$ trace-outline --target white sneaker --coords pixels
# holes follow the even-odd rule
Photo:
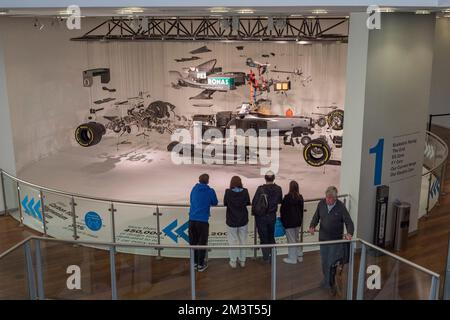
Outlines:
[[[240,265],[243,269],[245,266],[245,261],[240,261]]]
[[[231,261],[230,259],[229,264],[231,267],[232,268],[236,268],[237,265],[235,261]]]
[[[288,264],[295,264],[298,262],[296,261],[291,260],[288,258],[283,258],[283,262],[287,263]]]
[[[303,262],[303,257],[298,257],[297,261],[298,259],[298,262]]]

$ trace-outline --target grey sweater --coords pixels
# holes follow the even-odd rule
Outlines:
[[[320,222],[319,237],[319,241],[323,241],[340,240],[343,238],[344,228],[344,223],[348,233],[352,235],[354,234],[354,225],[352,220],[347,210],[342,202],[338,199],[335,205],[329,213],[327,205],[324,199],[319,202],[315,213],[310,224],[310,228],[315,228]]]

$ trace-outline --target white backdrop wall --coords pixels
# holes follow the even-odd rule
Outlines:
[[[312,82],[303,87],[295,76],[290,76],[294,86],[287,96],[272,93],[269,98],[273,99],[273,111],[283,113],[288,108],[292,108],[297,115],[310,115],[317,107],[334,104],[342,108],[345,94],[346,44],[325,44],[303,45],[280,43],[166,42],[112,42],[108,43],[96,42],[91,43],[70,41],[71,37],[77,37],[99,23],[99,19],[83,19],[81,31],[70,31],[63,25],[51,27],[51,20],[40,20],[46,27],[40,32],[33,25],[35,19],[21,18],[0,18],[0,40],[3,44],[8,93],[17,168],[18,172],[25,166],[58,151],[71,144],[76,144],[73,137],[76,126],[85,121],[91,107],[99,107],[92,102],[110,96],[118,99],[136,96],[139,91],[148,91],[152,98],[166,100],[177,106],[178,112],[187,115],[198,113],[213,113],[223,110],[234,110],[241,102],[250,100],[248,85],[227,93],[215,93],[212,100],[188,100],[202,91],[194,88],[173,89],[169,83],[174,80],[169,74],[170,70],[182,71],[183,67],[199,64],[213,58],[217,59],[217,67],[222,67],[224,71],[250,71],[245,62],[247,56],[257,61],[271,63],[269,70],[274,68],[291,71],[296,68],[301,68],[306,76],[312,76]],[[94,81],[94,85],[89,88],[82,87],[82,71],[91,68],[107,67],[111,69],[111,82],[105,86],[117,89],[117,93],[109,93],[102,90],[97,77]],[[177,63],[173,59],[193,56],[188,51],[207,45],[211,52],[195,55],[202,59],[191,62]],[[196,103],[214,103],[213,108],[196,108],[191,106]],[[289,75],[271,73],[269,77],[284,79]],[[241,52],[235,48],[239,45],[245,46]],[[115,109],[111,105],[100,105],[109,109]],[[269,54],[271,58],[263,58],[261,54]]]
[[[109,67],[111,71],[111,83],[107,86],[117,89],[116,97],[123,98],[136,96],[139,91],[148,91],[154,99],[166,100],[176,105],[179,112],[189,115],[196,113],[213,113],[224,110],[235,110],[243,101],[249,101],[249,90],[247,85],[225,93],[215,92],[212,100],[188,100],[199,93],[200,89],[191,88],[173,89],[170,84],[176,79],[168,73],[172,70],[182,72],[183,68],[198,65],[211,59],[217,59],[216,67],[222,67],[224,71],[234,71],[249,72],[250,68],[246,66],[247,56],[262,63],[270,63],[269,69],[292,71],[297,68],[302,69],[306,76],[312,76],[312,82],[303,87],[298,77],[290,76],[292,83],[292,90],[286,95],[272,93],[266,96],[272,100],[273,112],[284,113],[289,107],[298,115],[309,115],[315,111],[322,111],[315,107],[334,104],[343,107],[345,88],[346,44],[325,44],[303,45],[280,43],[251,43],[191,42],[114,42],[110,43],[92,42],[88,44],[88,68]],[[202,59],[186,62],[175,62],[175,59],[194,56],[188,52],[206,45],[212,52],[194,55]],[[95,101],[106,96],[100,85],[89,88],[91,98]],[[285,79],[290,75],[271,72],[265,78]],[[213,103],[213,108],[196,108],[191,105],[200,103]],[[244,46],[244,50],[238,51],[236,46]],[[261,54],[268,54],[270,58],[263,58]]]

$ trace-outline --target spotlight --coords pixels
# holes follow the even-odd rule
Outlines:
[[[312,43],[309,41],[303,40],[299,40],[301,41],[297,41],[297,44],[303,45],[307,45]]]
[[[427,15],[431,13],[429,10],[417,10],[416,9],[415,14],[420,15]]]

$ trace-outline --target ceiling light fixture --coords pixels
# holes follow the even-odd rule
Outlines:
[[[296,42],[298,43],[296,44],[304,45],[311,44],[311,41],[301,40]]]
[[[5,15],[9,13],[9,10],[5,9],[0,9],[0,15]]]
[[[128,8],[123,8],[118,10],[117,13],[123,15],[130,15],[138,13],[143,13],[144,11],[144,9],[139,7],[126,7]]]
[[[323,9],[317,9],[312,11],[313,14],[318,14],[316,15],[321,14],[327,14],[328,12],[327,10]]]
[[[255,12],[251,9],[241,9],[237,11],[237,13],[242,14],[252,14]]]
[[[420,15],[427,15],[431,13],[429,10],[417,10],[416,9],[415,14]]]
[[[214,7],[216,8],[211,8],[210,11],[212,13],[228,13],[230,10],[228,8],[222,7]]]
[[[441,11],[444,13],[450,13],[450,8],[449,9],[445,9]]]
[[[383,8],[379,8],[377,11],[377,12],[382,13],[391,13],[395,12],[395,9],[394,8],[390,8],[387,7]]]

